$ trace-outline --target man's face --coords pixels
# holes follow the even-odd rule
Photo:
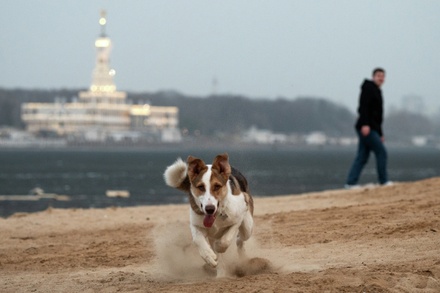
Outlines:
[[[377,71],[379,72],[376,72],[373,76],[373,81],[379,88],[384,83],[385,79],[385,73],[383,72]]]

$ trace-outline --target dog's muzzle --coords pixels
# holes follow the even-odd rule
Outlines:
[[[206,214],[211,215],[213,215],[215,213],[216,207],[213,205],[207,205],[205,208],[205,210]]]

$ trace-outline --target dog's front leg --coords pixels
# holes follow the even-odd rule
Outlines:
[[[226,266],[224,258],[225,257],[221,254],[218,255],[218,261],[217,259],[218,264],[217,269],[217,273],[216,277],[219,278],[223,278],[228,276],[227,273]]]
[[[239,226],[239,224],[234,224],[236,225],[231,226],[224,231],[223,234],[220,239],[219,239],[214,242],[214,248],[215,252],[220,253],[224,253],[231,244],[233,240],[237,235]]]
[[[198,247],[199,253],[201,256],[205,261],[207,263],[213,267],[217,267],[217,256],[213,250],[212,249],[207,240],[207,236],[205,231],[202,229],[196,226],[192,225],[190,225],[193,241],[196,245]]]

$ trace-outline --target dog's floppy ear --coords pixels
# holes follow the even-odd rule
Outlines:
[[[212,168],[217,170],[225,179],[226,180],[228,180],[231,174],[231,166],[230,166],[227,153],[222,153],[224,154],[217,155],[213,163]]]
[[[207,169],[207,167],[206,165],[201,159],[190,156],[187,158],[188,170],[188,175],[190,180],[192,181],[203,171]]]

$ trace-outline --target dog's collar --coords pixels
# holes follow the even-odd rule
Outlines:
[[[219,206],[219,208],[217,212],[217,213],[220,217],[221,218],[224,220],[229,217],[228,216],[225,212],[224,209],[224,207],[220,206]]]
[[[226,213],[222,212],[220,213],[219,214],[220,218],[223,220],[227,219],[228,217],[228,215]]]

